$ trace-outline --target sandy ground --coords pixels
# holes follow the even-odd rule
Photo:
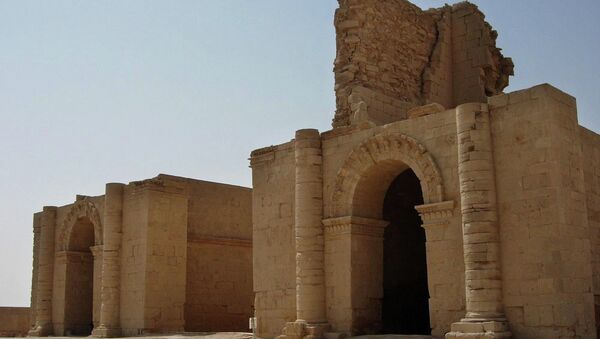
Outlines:
[[[140,339],[252,339],[253,337],[252,333],[234,332],[220,332],[216,333],[191,333],[167,335],[148,335],[132,337],[124,337],[122,338]],[[351,337],[358,339],[428,339],[433,337],[428,336],[414,335],[365,335],[363,336]],[[72,339],[78,337],[50,337],[53,339]]]
[[[253,337],[252,333],[234,332],[220,332],[216,333],[191,333],[167,335],[147,335],[132,337],[124,337],[122,338],[141,339],[252,339]],[[81,338],[83,337],[49,337],[55,339],[66,339]]]

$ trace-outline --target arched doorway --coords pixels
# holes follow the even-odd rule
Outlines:
[[[76,220],[71,229],[66,248],[66,265],[64,321],[64,333],[68,335],[85,336],[90,335],[93,329],[94,261],[91,249],[95,243],[94,223],[87,217],[81,217]]]
[[[349,258],[343,266],[327,268],[329,276],[343,275],[349,271],[349,288],[341,289],[342,293],[348,291],[339,301],[352,300],[350,317],[344,309],[335,305],[330,307],[342,315],[336,325],[355,335],[366,334],[431,334],[438,324],[428,314],[436,311],[435,307],[429,311],[428,285],[441,278],[440,273],[435,271],[426,272],[430,258],[426,259],[425,232],[422,227],[431,227],[436,223],[441,225],[449,223],[448,218],[452,216],[453,202],[444,200],[444,187],[441,173],[432,156],[425,147],[412,137],[398,133],[385,131],[369,138],[354,148],[337,174],[332,194],[328,218],[323,221],[326,228],[326,250],[341,258]],[[407,302],[408,298],[393,302],[394,279],[399,280],[398,285],[405,284],[403,288],[407,293],[418,294],[417,302]],[[338,243],[343,240],[351,244],[342,255],[337,255]],[[390,194],[410,196],[408,200],[394,204]],[[402,304],[407,311],[392,309],[393,304]],[[418,325],[412,323],[416,314],[419,320]],[[416,267],[402,267],[416,263]],[[419,213],[423,217],[424,225],[419,218]],[[384,261],[388,261],[386,267],[384,274]],[[409,254],[416,251],[419,255]]]
[[[382,334],[431,334],[429,314],[429,298],[427,274],[426,247],[426,238],[421,219],[414,206],[423,205],[423,196],[419,179],[411,169],[407,169],[397,176],[388,188],[383,205],[383,219],[389,221],[389,225],[385,228],[383,246],[383,283],[382,316]]]

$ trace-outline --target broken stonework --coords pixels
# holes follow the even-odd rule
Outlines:
[[[250,158],[253,175],[253,242],[255,307],[259,336],[286,339],[340,338],[345,335],[402,334],[451,339],[486,338],[597,338],[600,333],[600,179],[600,136],[578,125],[575,99],[547,84],[508,94],[502,93],[514,68],[511,59],[504,57],[495,42],[497,35],[476,6],[467,2],[424,11],[405,0],[341,0],[335,19],[338,47],[334,70],[337,106],[331,130],[319,133],[315,130],[299,130],[290,142],[253,151]]]
[[[485,20],[483,15],[476,6],[467,2],[441,8],[424,11],[409,2],[401,0],[380,1],[376,0],[339,0],[340,6],[335,15],[335,23],[337,34],[337,54],[334,68],[337,109],[333,122],[333,128],[351,125],[355,122],[370,120],[379,125],[406,118],[406,111],[413,107],[435,102],[447,107],[455,107],[460,104],[470,102],[485,102],[487,97],[501,93],[508,84],[508,77],[514,73],[511,58],[505,58],[496,46],[497,34]]]

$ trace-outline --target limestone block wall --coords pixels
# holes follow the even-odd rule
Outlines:
[[[584,167],[580,129],[577,122],[575,99],[548,85],[541,85],[531,89],[493,97],[489,100],[495,161],[501,244],[505,312],[510,324],[510,329],[516,338],[592,337],[595,330],[593,314],[592,276],[590,231],[584,177]]]
[[[184,311],[186,284],[187,245],[187,222],[188,200],[181,186],[158,180],[148,191],[148,221],[146,233],[147,242],[146,274],[144,304],[144,313],[145,327],[150,330],[171,331],[184,331]]]
[[[595,305],[595,315],[597,332],[600,336],[600,170],[600,135],[581,127],[580,133],[583,149],[583,165],[585,185],[585,189],[587,201],[587,210],[588,222],[590,229],[590,243],[592,258],[593,290]]]
[[[123,200],[123,227],[121,257],[121,285],[120,312],[121,316],[120,323],[123,335],[128,336],[140,334],[140,329],[144,329],[144,309],[147,256],[148,243],[147,241],[148,207],[150,203],[146,189],[140,185],[131,184],[124,187]]]
[[[255,313],[258,319],[258,332],[261,337],[274,337],[280,335],[285,323],[296,320],[296,293],[294,223],[295,163],[293,142],[255,151],[251,154],[251,164],[253,171],[253,251],[255,306]]]
[[[503,57],[496,45],[496,33],[484,19],[484,15],[473,4],[465,3],[424,11],[406,0],[379,1],[339,0],[340,6],[336,12],[335,21],[337,36],[337,54],[334,67],[337,109],[333,122],[333,128],[349,125],[369,117],[377,124],[382,120],[400,120],[406,118],[405,113],[409,108],[435,102],[449,108],[468,102],[486,102],[486,96],[500,93],[508,84],[508,76],[513,74],[512,60]],[[361,88],[373,91],[377,95],[366,95]],[[398,109],[392,110],[386,109],[391,105]],[[380,104],[383,96],[385,105]]]
[[[30,308],[26,307],[0,307],[0,337],[22,337],[26,336],[28,331],[30,327]]]
[[[211,237],[245,239],[250,240],[252,237],[252,223],[251,219],[252,213],[252,190],[249,188],[190,179],[186,181],[186,191],[189,198],[188,219],[188,237],[195,238]]]
[[[253,314],[254,295],[252,285],[252,190],[248,188],[193,180],[189,180],[185,183],[188,197],[188,218],[187,267],[185,317],[185,330],[199,332],[221,331],[248,331],[248,320]]]
[[[252,245],[250,240],[241,240],[205,238],[203,239],[188,239],[188,254],[187,273],[188,277],[185,309],[186,331],[198,332],[231,331],[248,332],[248,320],[253,314],[254,295],[252,289]]]
[[[406,135],[415,139],[430,152],[439,169],[443,179],[445,200],[455,200],[454,214],[448,224],[426,228],[427,265],[429,280],[430,306],[430,316],[433,335],[442,336],[449,331],[450,324],[464,316],[465,299],[464,294],[464,269],[460,215],[460,201],[458,177],[455,110],[450,110],[445,112],[401,121],[375,128],[348,127],[322,133],[323,145],[324,208],[327,218],[342,217],[332,214],[335,192],[340,170],[353,150],[370,137],[384,133]],[[371,292],[363,290],[381,288],[381,284],[365,281],[377,276],[376,272],[362,274],[366,267],[373,267],[371,263],[362,261],[368,256],[378,257],[376,246],[363,243],[359,249],[355,241],[330,234],[331,243],[326,241],[326,272],[328,319],[333,328],[340,331],[348,331],[348,308],[352,309],[357,320],[366,311],[357,305],[366,305],[366,300],[355,300],[369,294],[375,299],[382,297],[374,290]],[[391,181],[407,167],[394,167],[387,170]],[[345,298],[352,284],[362,287],[352,294],[352,302]],[[350,281],[344,278],[349,269],[356,269],[358,273]],[[372,197],[362,203],[367,204],[372,200],[383,199],[387,187],[382,187],[381,197]],[[348,248],[353,253],[361,253],[353,260],[348,260]],[[358,215],[358,217],[376,218],[376,215]],[[386,180],[382,174],[380,180]]]

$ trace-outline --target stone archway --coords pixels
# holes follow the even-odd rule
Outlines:
[[[326,265],[326,269],[333,270],[327,275],[333,277],[344,272],[352,272],[346,279],[350,281],[349,295],[341,297],[352,301],[349,324],[342,325],[353,334],[372,334],[383,333],[382,317],[384,244],[384,234],[391,221],[384,219],[384,201],[393,182],[404,172],[414,172],[422,197],[416,200],[425,204],[411,207],[417,209],[423,222],[422,226],[426,229],[429,225],[443,223],[451,215],[454,205],[451,201],[444,201],[444,189],[442,176],[433,158],[426,148],[414,139],[402,134],[385,132],[367,139],[353,150],[338,173],[328,213],[332,218],[324,220],[326,243],[326,252],[332,257],[344,258],[347,262],[341,265]],[[345,249],[346,253],[336,253],[345,241],[351,245]],[[336,285],[334,281],[327,285]],[[401,334],[417,334],[415,333],[397,333]],[[332,309],[333,314],[338,312]]]
[[[382,133],[369,138],[354,149],[337,175],[332,201],[330,216],[346,216],[350,215],[371,218],[381,218],[381,207],[386,191],[393,180],[403,171],[409,168],[413,170],[420,181],[423,194],[423,200],[425,204],[438,203],[444,201],[444,193],[443,180],[439,170],[433,158],[426,148],[413,138],[403,134],[393,133]]]
[[[99,325],[101,269],[102,265],[102,225],[99,211],[91,201],[84,199],[76,202],[67,215],[59,231],[57,261],[57,289],[61,297],[56,301],[60,315],[56,320],[57,335],[90,335],[93,328]]]
[[[58,246],[59,250],[63,251],[67,250],[73,228],[78,220],[82,218],[87,218],[93,226],[94,238],[94,246],[102,245],[103,239],[103,229],[99,212],[94,203],[85,199],[83,199],[74,203],[71,209],[65,218],[59,233]]]

